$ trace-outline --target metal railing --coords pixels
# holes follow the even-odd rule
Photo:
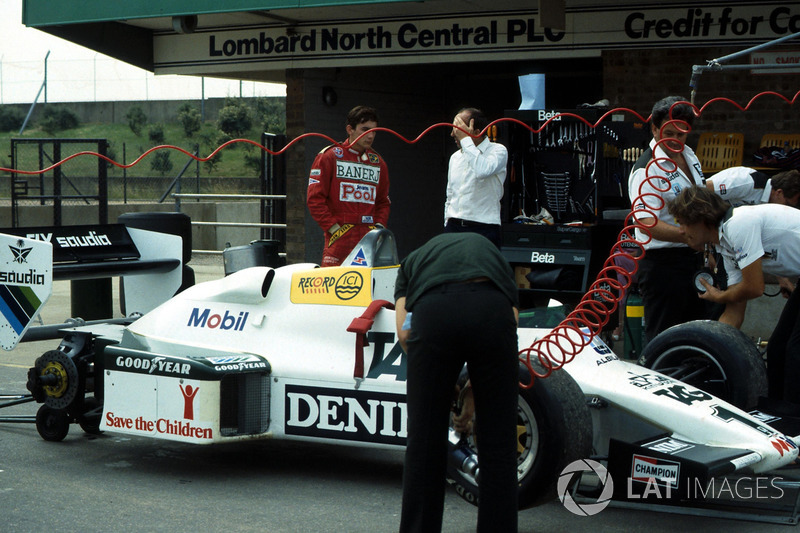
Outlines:
[[[239,194],[173,193],[171,195],[176,200],[176,211],[180,211],[180,199],[203,200],[250,200],[273,201],[286,201],[287,195],[270,195],[266,194],[260,195]],[[281,229],[285,230],[287,227],[287,223],[253,222],[225,222],[215,221],[211,222],[201,221],[191,221],[192,226],[235,227],[258,228]],[[222,254],[222,251],[216,250],[194,250],[193,248],[192,253],[212,254]],[[285,252],[278,254],[285,257]]]

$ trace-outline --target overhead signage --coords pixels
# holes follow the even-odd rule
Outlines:
[[[161,33],[154,36],[154,66],[157,73],[223,72],[272,69],[379,65],[485,60],[599,56],[602,50],[629,48],[712,46],[761,43],[800,31],[800,6],[795,2],[733,2],[686,3],[681,6],[661,7],[655,4],[640,8],[610,4],[595,8],[572,8],[566,12],[566,31],[540,28],[537,10],[532,10],[344,20],[326,23],[299,23],[288,28],[284,25],[269,25],[233,30],[203,30],[188,34]]]
[[[800,49],[794,49],[792,50],[764,51],[754,52],[750,54],[750,63],[753,65],[776,65],[776,68],[765,68],[753,69],[750,73],[755,74],[795,73],[800,72]]]

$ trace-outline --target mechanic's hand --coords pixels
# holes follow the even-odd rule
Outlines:
[[[474,404],[474,400],[471,386],[467,386],[460,394],[461,408],[459,414],[453,413],[453,426],[454,430],[464,435],[468,435],[473,431]]]
[[[795,285],[792,281],[785,277],[778,277],[778,280],[781,294],[788,299],[795,289]]]
[[[718,302],[721,297],[722,293],[719,289],[715,287],[704,279],[700,278],[699,281],[705,288],[707,290],[703,293],[699,293],[698,297],[702,299],[714,302]]]
[[[461,119],[459,115],[456,115],[453,123],[455,127],[454,127],[452,131],[452,135],[458,143],[464,138],[469,136],[475,132],[473,130],[474,126],[474,119],[470,119],[469,126]]]

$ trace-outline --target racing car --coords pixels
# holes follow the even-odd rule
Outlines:
[[[254,266],[185,289],[126,324],[107,323],[63,328],[60,346],[41,355],[28,375],[28,388],[39,403],[36,428],[44,440],[61,441],[75,421],[87,432],[108,432],[205,445],[248,439],[282,439],[374,448],[403,449],[407,433],[405,394],[406,357],[396,338],[393,304],[394,281],[399,262],[393,235],[384,228],[368,233],[340,267],[323,268],[307,263],[276,267]],[[605,463],[612,477],[629,481],[614,485],[614,500],[643,500],[654,496],[654,488],[669,489],[669,501],[683,505],[698,498],[680,489],[726,476],[767,473],[793,463],[799,454],[794,435],[800,433],[796,418],[751,411],[766,385],[764,364],[756,345],[737,330],[715,322],[696,322],[674,327],[648,345],[640,362],[621,360],[599,337],[582,330],[583,347],[573,360],[545,378],[532,379],[530,368],[542,370],[537,361],[521,364],[518,421],[519,506],[524,509],[555,498],[561,472],[575,461],[591,458]],[[448,476],[459,495],[474,504],[478,498],[478,442],[451,429]],[[521,350],[548,335],[557,306],[522,313],[518,335]],[[17,236],[1,236],[21,249],[43,244]],[[6,286],[24,286],[24,280],[15,276]],[[7,261],[6,270],[26,266]],[[42,287],[52,283],[51,278],[41,278]]]

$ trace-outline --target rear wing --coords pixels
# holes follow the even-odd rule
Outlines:
[[[52,247],[50,243],[13,235],[0,234],[0,347],[6,350],[13,350],[52,293],[53,276]]]
[[[0,275],[0,292],[7,296],[4,300],[3,319],[14,326],[9,328],[0,321],[0,346],[7,350],[14,348],[52,292],[52,281],[105,278],[119,276],[126,280],[121,289],[128,316],[147,313],[174,295],[182,285],[182,238],[175,235],[127,227],[122,224],[16,228],[0,230],[0,265],[4,266],[5,275]],[[35,297],[27,307],[22,305],[19,298],[32,293]]]

